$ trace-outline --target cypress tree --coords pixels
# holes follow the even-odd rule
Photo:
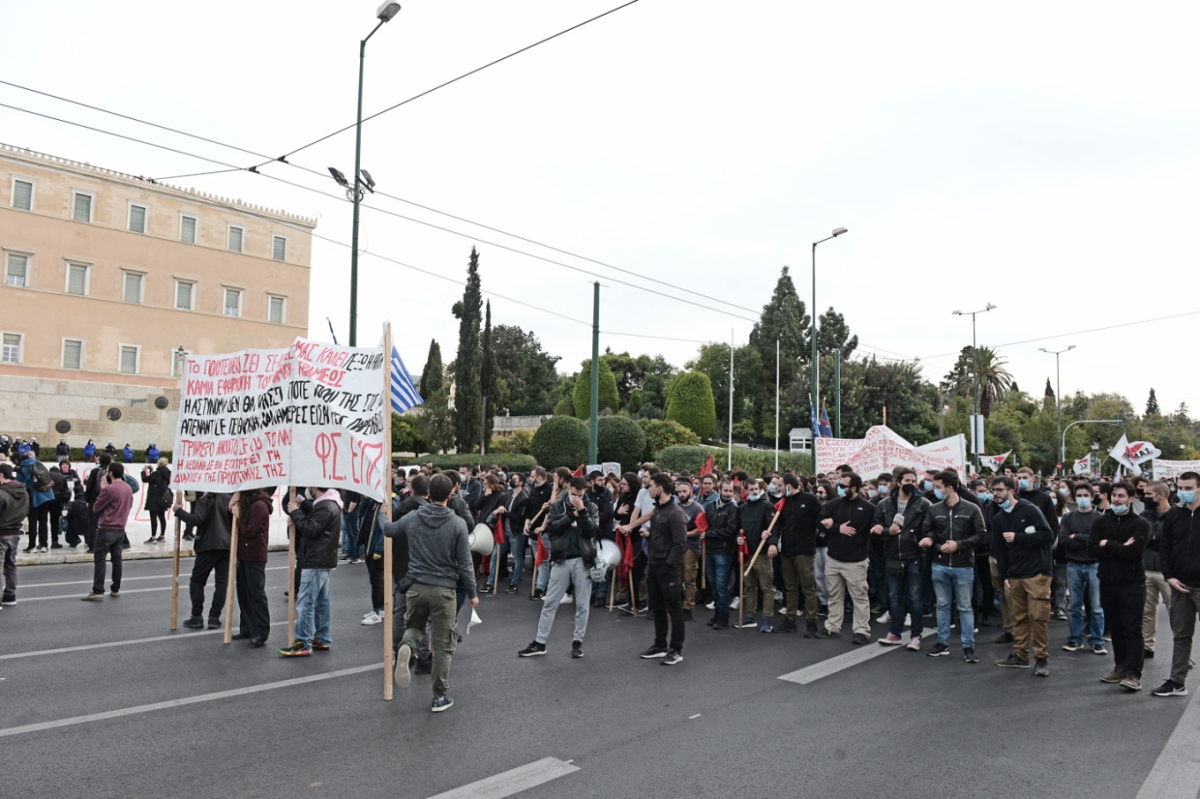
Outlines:
[[[427,400],[441,390],[443,379],[443,366],[439,344],[436,340],[432,340],[420,381],[419,390],[421,397]]]
[[[486,304],[482,346],[481,384],[485,430],[484,441],[490,443],[494,424],[494,417],[499,401],[498,369],[493,344],[493,335],[490,306],[490,300]]]
[[[476,249],[472,247],[468,267],[467,281],[462,300],[454,304],[452,309],[454,316],[460,320],[458,349],[454,372],[454,424],[458,451],[462,453],[472,452],[479,439],[481,415],[481,359],[480,328],[482,305],[480,278],[478,272],[479,258]]]

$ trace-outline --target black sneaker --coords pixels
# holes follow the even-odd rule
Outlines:
[[[688,622],[693,621],[693,612],[689,610],[683,610],[683,621]]]
[[[729,619],[727,615],[719,615],[712,624],[712,630],[726,630],[729,626]]]
[[[930,657],[947,656],[950,650],[948,644],[940,642],[937,642],[926,655]]]
[[[719,617],[719,614],[714,613],[713,617],[706,622],[706,626],[713,627]]]
[[[546,645],[534,641],[528,646],[518,652],[518,657],[529,657],[542,656],[546,654]]]
[[[426,659],[416,658],[414,663],[412,665],[412,673],[418,675],[424,675],[431,674],[432,670],[432,657]]]
[[[539,588],[535,590],[535,594],[534,599],[541,599],[545,597],[546,593],[545,589]]]
[[[652,646],[639,655],[643,659],[650,659],[663,658],[668,655],[668,650],[664,648],[656,646]]]
[[[583,658],[584,654],[583,650],[582,641],[576,640],[572,642],[571,658],[576,659]]]
[[[774,632],[779,633],[798,633],[798,626],[795,620],[786,620],[772,631]]]
[[[431,710],[435,713],[443,712],[452,707],[454,703],[452,698],[448,696],[443,696],[439,697],[435,697],[432,701]]]
[[[510,584],[508,588],[507,588],[505,592],[508,595],[516,594],[519,588],[515,585]]]
[[[996,666],[1004,668],[1028,668],[1030,664],[1028,660],[1019,658],[1015,653],[1010,653],[1005,660],[996,661]]]
[[[1180,697],[1184,697],[1188,695],[1187,689],[1182,685],[1171,680],[1167,680],[1158,688],[1152,691],[1152,695],[1160,697],[1170,697],[1175,696]]]
[[[1145,649],[1144,652],[1144,659],[1153,659],[1155,655],[1154,650]]]
[[[660,664],[664,666],[672,666],[677,665],[683,661],[682,655],[678,651],[670,650],[666,654],[661,661]]]
[[[1048,667],[1048,661],[1044,658],[1038,658],[1035,662],[1035,667],[1034,672],[1035,676],[1044,677],[1050,676],[1050,671]]]
[[[823,604],[819,606],[817,615],[823,617],[828,615],[828,606]]]
[[[857,645],[864,645],[869,643],[870,639],[866,634],[856,633],[852,639],[852,644]]]
[[[995,639],[994,643],[999,644],[1006,644],[1013,643],[1014,638],[1011,632],[1006,630],[1000,636]]]
[[[967,663],[978,663],[979,661],[974,649],[975,648],[967,647],[963,649],[964,661]]]
[[[209,618],[207,626],[209,630],[221,628],[222,624],[220,618]]]
[[[204,622],[202,617],[198,616],[192,616],[182,622],[182,627],[193,629],[204,629]]]
[[[806,621],[806,629],[804,633],[804,638],[817,638],[819,635],[817,625],[815,621]]]

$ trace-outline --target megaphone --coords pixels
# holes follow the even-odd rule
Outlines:
[[[494,540],[492,530],[485,524],[478,524],[468,536],[471,551],[477,554],[484,555],[491,555],[494,548]]]
[[[610,567],[616,567],[621,561],[621,553],[619,548],[615,542],[610,540],[605,539],[600,541],[596,557],[596,563],[599,564],[603,563]]]

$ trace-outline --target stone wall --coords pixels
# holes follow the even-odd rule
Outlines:
[[[129,441],[136,450],[154,441],[161,449],[172,449],[175,440],[180,392],[175,388],[24,377],[0,374],[0,432],[11,436],[36,437],[41,445],[53,447],[64,436],[73,447],[83,447],[91,437],[100,449],[110,440],[119,448]],[[70,431],[63,436],[55,427],[61,422],[70,423]]]

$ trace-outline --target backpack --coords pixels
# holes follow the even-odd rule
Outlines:
[[[33,487],[35,491],[41,492],[53,489],[54,485],[53,481],[46,466],[39,461],[34,460],[28,469]]]

